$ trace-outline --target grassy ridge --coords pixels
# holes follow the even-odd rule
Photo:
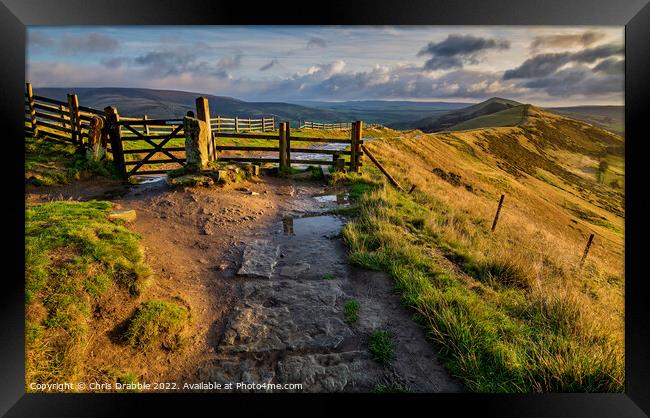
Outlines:
[[[526,120],[528,105],[521,105],[487,115],[477,117],[457,124],[447,130],[453,131],[475,129],[490,127],[494,127],[515,126],[523,124]]]
[[[405,304],[412,308],[441,353],[449,370],[462,379],[469,390],[483,392],[622,392],[624,385],[623,320],[623,218],[617,216],[620,192],[598,183],[593,176],[569,176],[567,161],[544,160],[543,141],[531,147],[541,129],[539,117],[519,128],[506,128],[427,136],[416,132],[367,145],[404,187],[418,186],[412,194],[399,193],[386,185],[379,171],[364,166],[365,176],[335,175],[333,181],[348,182],[358,198],[357,218],[343,229],[352,262],[366,268],[386,271],[392,276]],[[504,166],[508,152],[489,145],[510,134],[513,148],[530,152],[515,168]],[[577,268],[589,232],[597,231],[597,241],[582,270]],[[499,195],[505,191],[507,198],[496,232],[489,231]],[[539,171],[539,163],[556,172],[555,185],[527,174]],[[583,138],[573,133],[560,148],[575,153]],[[574,132],[561,121],[554,120],[556,130]],[[434,166],[455,176],[441,177],[431,170]],[[456,185],[448,179],[460,179]]]

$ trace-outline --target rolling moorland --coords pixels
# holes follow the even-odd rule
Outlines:
[[[366,145],[396,179],[411,193],[400,193],[386,182],[382,174],[367,161],[361,175],[333,173],[330,187],[345,187],[353,205],[337,211],[347,222],[342,231],[350,265],[388,273],[402,301],[426,333],[450,374],[460,379],[467,390],[482,392],[622,392],[624,385],[623,329],[624,263],[624,138],[594,125],[529,105],[498,98],[462,109],[446,110],[446,117],[421,118],[420,129],[395,130],[390,128],[371,131],[371,136],[380,138]],[[47,269],[62,269],[62,261],[77,260],[81,267],[76,273],[87,278],[88,305],[77,304],[79,311],[67,312],[60,309],[65,293],[49,300],[42,295],[27,304],[35,322],[30,324],[33,355],[27,369],[46,381],[56,358],[56,346],[40,353],[39,346],[54,341],[65,320],[76,319],[73,338],[78,338],[90,321],[78,319],[94,306],[109,306],[100,289],[111,289],[111,281],[126,283],[129,294],[140,295],[142,283],[161,273],[145,264],[157,255],[143,255],[127,226],[105,224],[106,204],[98,203],[87,210],[87,225],[64,224],[66,233],[96,229],[110,238],[90,250],[108,263],[122,247],[128,251],[120,265],[107,264],[98,276],[74,246],[48,250],[52,235],[32,239],[36,266],[28,272],[28,282],[39,284],[47,277]],[[142,304],[125,332],[128,344],[104,353],[117,363],[120,351],[131,353],[142,366],[135,372],[118,366],[109,377],[126,381],[145,379],[164,368],[165,361],[181,361],[186,355],[174,349],[188,310],[183,303],[172,306],[154,302]],[[153,349],[146,360],[136,352],[142,348],[138,330],[147,326],[146,316],[162,311],[167,324],[156,329],[172,336],[162,342],[166,349]],[[46,224],[45,234],[60,233],[50,221],[62,216],[60,207],[54,207],[51,214],[35,204],[28,214],[28,232],[37,236]],[[506,195],[496,231],[489,230],[500,194]],[[578,264],[590,233],[597,235],[583,267]],[[369,309],[362,304],[346,313],[363,319]],[[86,356],[84,344],[69,345],[70,355]],[[114,301],[124,296],[115,289],[107,294]],[[77,373],[102,374],[96,370],[73,370]],[[167,279],[161,279],[166,287],[174,284]],[[190,312],[201,312],[191,305]]]
[[[497,98],[492,98],[478,104],[446,102],[428,102],[372,100],[336,102],[308,101],[297,101],[289,103],[269,102],[249,102],[229,97],[206,95],[215,116],[219,114],[228,117],[254,117],[275,115],[277,119],[300,120],[309,120],[319,122],[348,122],[352,120],[362,120],[368,123],[380,123],[395,129],[418,129],[428,132],[434,132],[448,129],[455,130],[455,124],[522,104],[512,100]],[[107,88],[36,88],[36,94],[65,101],[67,93],[71,91],[77,92],[80,102],[97,109],[119,103],[119,113],[124,116],[138,117],[145,114],[151,118],[181,117],[194,108],[194,101],[198,93],[168,90],[105,87]],[[578,106],[580,107],[549,108],[547,110],[598,126],[618,134],[622,134],[624,121],[623,106]]]

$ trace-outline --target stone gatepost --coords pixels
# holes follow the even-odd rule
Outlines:
[[[102,131],[104,126],[104,122],[102,118],[95,116],[93,116],[89,124],[88,133],[88,143],[90,147],[88,151],[87,157],[91,160],[98,161],[104,156],[106,152],[105,143],[102,143]]]
[[[198,171],[206,167],[209,161],[208,145],[209,143],[209,131],[206,122],[199,120],[195,118],[186,116],[183,121],[185,136],[186,164],[189,171]]]

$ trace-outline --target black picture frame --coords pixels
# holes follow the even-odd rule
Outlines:
[[[414,402],[422,403],[423,411],[438,412],[449,410],[455,415],[473,410],[485,416],[546,416],[633,417],[650,415],[650,306],[644,269],[645,243],[648,232],[647,214],[650,209],[643,190],[644,159],[643,144],[647,131],[645,113],[650,111],[650,6],[646,0],[540,0],[389,1],[385,0],[318,2],[312,12],[308,3],[282,4],[275,2],[249,7],[243,3],[212,0],[175,1],[135,0],[0,0],[0,112],[2,116],[6,169],[5,194],[5,216],[2,229],[5,243],[1,296],[0,361],[0,412],[9,416],[106,416],[133,415],[152,404],[171,412],[174,405],[182,406],[181,400],[206,407],[217,414],[224,406],[233,406],[241,411],[300,412],[309,407],[309,415],[322,415],[330,408],[341,409],[338,398],[363,401],[368,406],[401,410]],[[123,25],[281,24],[450,25],[625,25],[626,234],[625,347],[626,372],[625,394],[530,394],[508,395],[478,394],[441,394],[400,396],[348,395],[298,396],[298,400],[308,400],[310,404],[296,407],[296,397],[287,395],[177,394],[24,394],[24,283],[20,271],[24,264],[24,190],[19,178],[24,177],[22,160],[17,156],[24,155],[22,111],[25,81],[25,26],[34,25]]]

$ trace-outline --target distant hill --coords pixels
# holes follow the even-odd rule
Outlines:
[[[107,106],[117,106],[119,114],[124,116],[137,117],[146,115],[151,118],[182,117],[189,110],[195,110],[195,99],[200,96],[208,97],[211,115],[215,117],[219,115],[227,117],[244,117],[274,116],[279,119],[300,120],[298,119],[323,120],[333,122],[347,122],[351,120],[348,116],[342,113],[326,109],[318,109],[292,104],[277,102],[248,102],[229,97],[209,95],[191,92],[168,90],[161,90],[134,88],[41,88],[35,89],[35,94],[65,101],[68,93],[73,92],[78,95],[80,104],[86,106],[98,109],[103,109]]]
[[[483,102],[456,110],[450,111],[440,114],[435,114],[425,118],[411,122],[393,124],[392,127],[400,129],[410,128],[419,129],[425,132],[435,132],[447,130],[459,124],[475,118],[491,114],[522,105],[521,103],[511,100],[495,97]]]
[[[381,123],[387,125],[395,123],[412,121],[430,116],[444,113],[469,106],[473,103],[464,103],[432,101],[423,102],[419,101],[366,100],[359,101],[328,102],[320,101],[291,101],[293,103],[309,107],[332,110],[349,115],[351,119],[358,120],[362,120],[372,123]]]
[[[500,127],[517,126],[523,124],[526,120],[531,105],[519,105],[510,108],[464,121],[449,128],[448,131],[454,131],[494,127]]]
[[[576,106],[574,107],[561,107],[547,108],[546,110],[562,115],[587,122],[619,134],[624,134],[624,118],[625,120],[624,106]]]

